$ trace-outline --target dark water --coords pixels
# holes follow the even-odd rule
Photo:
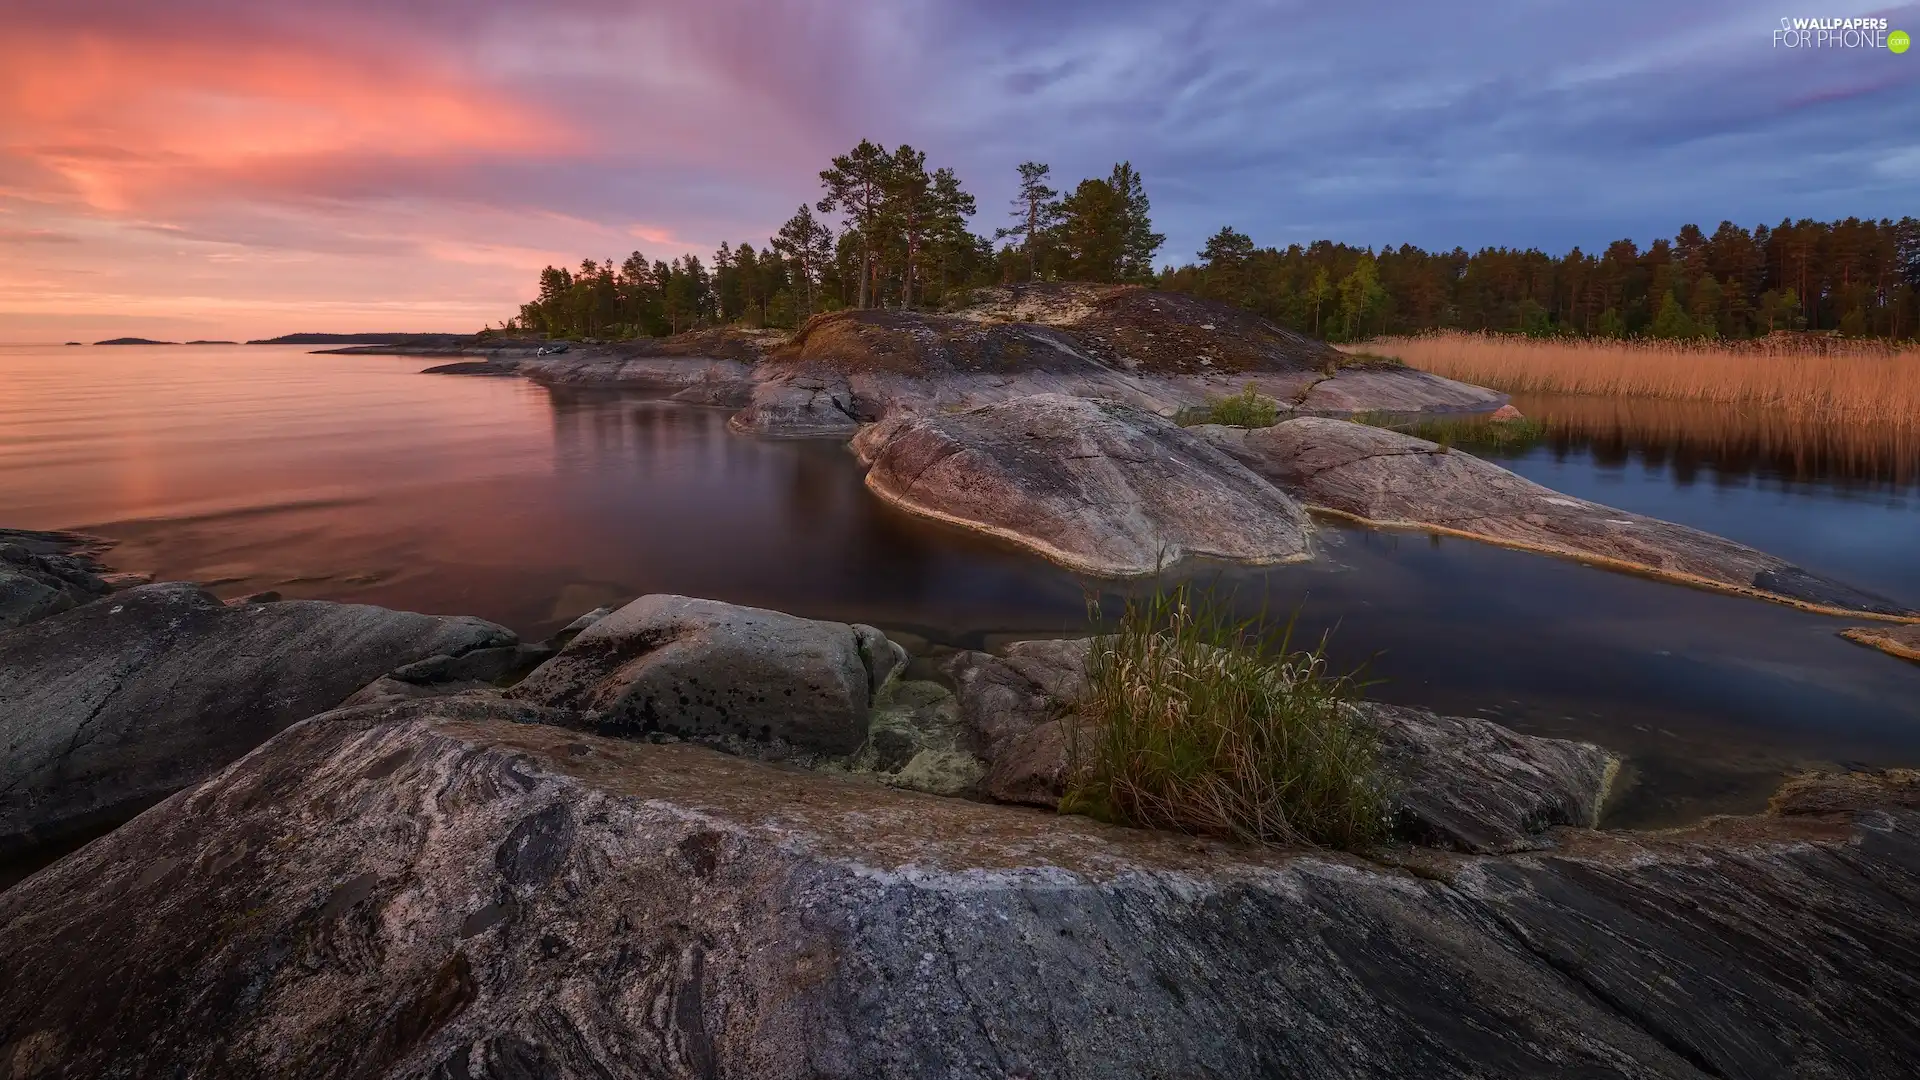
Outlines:
[[[846,448],[823,442],[762,442],[727,434],[724,411],[548,390],[518,380],[420,376],[418,359],[313,356],[287,348],[0,348],[0,522],[24,528],[81,528],[119,539],[115,566],[205,582],[227,597],[258,591],[486,616],[538,637],[589,608],[653,591],[679,592],[882,626],[947,644],[981,646],[1005,636],[1082,631],[1089,589],[1115,603],[1120,590],[1083,580],[999,542],[908,516],[871,499]],[[1920,763],[1920,668],[1844,642],[1833,631],[1849,623],[1464,541],[1326,526],[1321,561],[1271,570],[1189,567],[1251,608],[1298,614],[1301,639],[1329,633],[1335,664],[1366,667],[1374,697],[1497,718],[1526,731],[1584,737],[1629,754],[1633,763],[1613,820],[1640,824],[1760,805],[1784,771],[1823,763]],[[1898,598],[1920,598],[1910,552],[1920,529],[1911,486],[1730,468],[1726,482],[1684,481],[1671,466],[1609,451],[1602,437],[1566,431],[1507,464],[1559,489],[1725,533]]]

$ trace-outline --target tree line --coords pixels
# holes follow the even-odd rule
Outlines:
[[[1750,230],[1723,220],[1711,236],[1692,223],[1642,249],[1631,239],[1616,240],[1597,255],[1576,248],[1557,258],[1537,249],[1490,248],[1433,253],[1410,245],[1375,250],[1325,242],[1259,249],[1249,237],[1229,226],[1210,237],[1197,262],[1163,272],[1159,287],[1238,304],[1300,331],[1337,340],[1448,329],[1554,336],[1748,339],[1779,331],[1826,331],[1851,336],[1911,339],[1920,331],[1920,219],[1783,222]]]
[[[651,263],[636,251],[621,262],[586,260],[576,269],[548,266],[540,274],[537,294],[505,328],[568,337],[618,338],[668,334],[718,324],[793,327],[813,313],[852,307],[938,308],[961,301],[972,288],[998,283],[1039,278],[1148,283],[1154,280],[1153,256],[1165,239],[1153,232],[1143,178],[1128,162],[1116,164],[1108,177],[1086,179],[1064,194],[1049,187],[1050,166],[1032,161],[1019,166],[1021,185],[1007,225],[988,238],[971,231],[978,204],[949,166],[929,169],[925,152],[904,144],[892,150],[866,139],[820,172],[821,194],[814,203],[803,203],[763,246],[722,244],[708,261],[693,254]]]
[[[618,338],[670,334],[712,325],[795,327],[813,313],[858,307],[939,308],[961,304],[975,287],[1029,280],[1136,282],[1240,305],[1304,333],[1337,341],[1445,329],[1556,336],[1744,339],[1784,330],[1830,331],[1853,336],[1912,338],[1920,333],[1920,220],[1786,221],[1749,230],[1724,220],[1711,235],[1692,224],[1641,249],[1632,239],[1614,240],[1600,254],[1505,248],[1432,252],[1410,245],[1374,249],[1324,241],[1263,249],[1237,228],[1221,228],[1189,264],[1154,270],[1165,237],[1153,230],[1144,180],[1129,162],[1057,191],[1047,164],[1023,162],[1006,224],[987,236],[972,231],[977,204],[950,166],[929,167],[924,151],[863,141],[819,172],[820,191],[762,244],[723,244],[707,261],[693,254],[651,263],[640,254],[542,270],[536,296],[505,328],[564,337]]]

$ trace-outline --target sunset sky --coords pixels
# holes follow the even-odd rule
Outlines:
[[[513,314],[541,265],[644,251],[652,259],[764,237],[802,201],[817,197],[817,170],[860,137],[912,143],[957,169],[982,206],[977,232],[1000,224],[1019,160],[1047,160],[1067,183],[1129,158],[1143,171],[1169,261],[1189,259],[1209,231],[1231,222],[1265,245],[1328,238],[1359,244],[1595,246],[1671,233],[1681,222],[1920,214],[1920,51],[1776,50],[1770,36],[1781,15],[1877,15],[1920,35],[1920,4],[1758,8],[1748,0],[1317,4],[1219,0],[1201,5],[1113,0],[795,0],[791,3],[395,0],[0,0],[0,341],[88,340],[111,335],[248,337],[304,330],[470,330]]]

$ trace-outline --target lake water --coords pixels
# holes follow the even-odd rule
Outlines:
[[[224,597],[261,591],[487,617],[539,638],[589,608],[665,590],[880,626],[941,644],[980,647],[1013,636],[1083,631],[1090,590],[1114,604],[1118,589],[1074,576],[1000,542],[902,514],[869,496],[850,452],[835,443],[758,441],[728,434],[725,411],[542,388],[517,379],[420,376],[418,358],[314,356],[296,347],[0,347],[0,526],[80,529],[116,538],[115,567],[204,582]],[[1324,525],[1318,562],[1274,569],[1186,567],[1248,607],[1298,617],[1297,640],[1330,636],[1334,664],[1365,667],[1373,697],[1499,719],[1523,731],[1587,738],[1630,755],[1627,783],[1610,814],[1617,824],[1645,824],[1760,806],[1785,771],[1822,764],[1920,764],[1920,668],[1838,639],[1842,621],[1455,539]],[[1796,451],[1725,410],[1648,420],[1545,399],[1521,405],[1558,423],[1553,438],[1502,463],[1563,491],[1719,532],[1900,600],[1920,601],[1920,466],[1895,439],[1888,455]]]

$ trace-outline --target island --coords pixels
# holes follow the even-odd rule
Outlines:
[[[288,334],[271,338],[250,340],[246,343],[252,345],[374,345],[378,346],[441,343],[458,339],[461,335],[449,333],[327,333],[308,332]]]
[[[94,342],[95,345],[165,345],[178,344],[175,342],[165,341],[135,337],[121,337]]]

